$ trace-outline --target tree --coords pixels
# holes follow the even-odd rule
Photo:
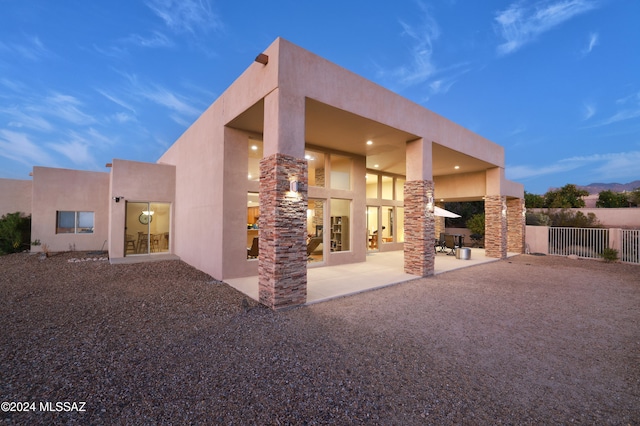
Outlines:
[[[524,193],[525,205],[526,208],[541,208],[545,207],[545,200],[544,196],[535,194],[529,193],[525,191]]]
[[[585,202],[581,197],[589,195],[589,192],[585,190],[580,190],[573,184],[568,184],[558,190],[553,191],[551,190],[546,193],[544,197],[545,199],[545,207],[552,208],[580,208],[585,206]]]
[[[636,207],[640,206],[640,188],[636,188],[628,194],[628,199],[631,206],[635,206]]]
[[[0,254],[6,254],[18,252],[24,249],[30,245],[31,223],[31,216],[25,216],[19,212],[3,215],[0,219]]]
[[[614,192],[610,190],[604,190],[599,193],[599,197],[596,203],[596,207],[603,208],[613,208],[628,207],[629,202],[627,194]]]

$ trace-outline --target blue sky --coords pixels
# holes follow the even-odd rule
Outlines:
[[[340,1],[306,2],[302,1],[140,0],[88,1],[84,0],[0,0],[0,178],[27,179],[33,165],[103,171],[112,158],[154,162],[275,38],[282,37],[410,99],[505,147],[507,178],[523,183],[528,192],[543,194],[547,189],[571,183],[584,185],[595,182],[629,182],[640,178],[640,0],[526,0]]]

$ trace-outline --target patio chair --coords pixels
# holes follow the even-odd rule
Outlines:
[[[446,254],[449,255],[455,255],[456,253],[456,249],[457,247],[454,235],[449,234],[445,234],[444,245],[446,249],[450,249],[450,251]]]
[[[251,247],[247,249],[247,258],[249,259],[253,259],[258,257],[259,253],[259,238],[254,236]]]
[[[315,236],[317,237],[312,237],[307,244],[307,252],[308,260],[310,260],[311,256],[313,253],[323,241],[323,237],[321,236]]]
[[[444,252],[446,251],[445,242],[445,233],[440,233],[440,235],[438,239],[436,240],[437,242],[436,244],[439,249],[439,252]]]

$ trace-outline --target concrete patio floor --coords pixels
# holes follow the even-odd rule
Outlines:
[[[403,265],[404,251],[397,251],[368,253],[366,262],[335,266],[317,267],[308,268],[307,277],[307,305],[400,283],[420,278],[418,275],[405,274]],[[435,275],[454,270],[499,260],[495,258],[486,257],[484,249],[471,248],[471,258],[467,260],[458,259],[454,256],[443,253],[437,253],[435,263]],[[224,280],[231,286],[255,300],[258,300],[258,276],[248,277]],[[509,253],[508,257],[518,254],[516,253]]]

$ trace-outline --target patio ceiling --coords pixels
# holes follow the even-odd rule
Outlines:
[[[305,112],[307,144],[333,150],[366,156],[367,168],[402,175],[406,175],[406,142],[416,139],[418,136],[325,104],[311,99],[307,99]],[[433,143],[433,176],[439,176],[482,171],[495,166],[439,144]],[[231,127],[262,135],[264,118],[264,102],[261,100],[228,124]],[[368,140],[373,141],[372,145],[367,145]]]

